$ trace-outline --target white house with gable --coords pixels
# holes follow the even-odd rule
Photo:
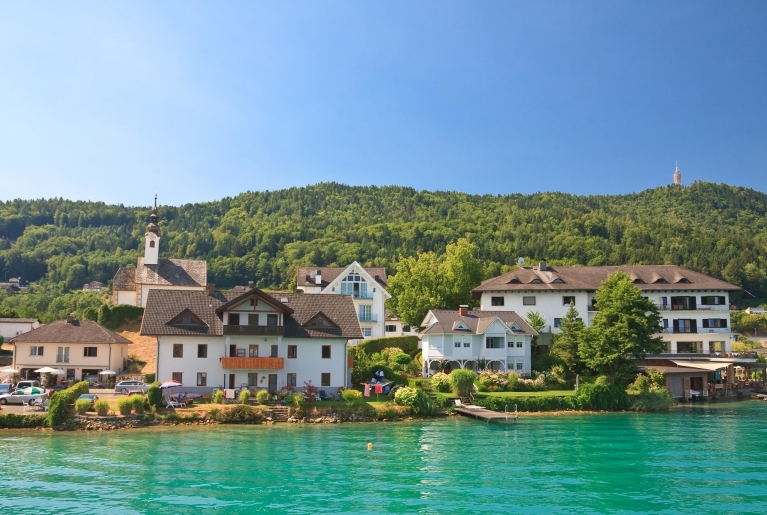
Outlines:
[[[385,268],[365,268],[355,261],[346,268],[334,267],[298,267],[297,290],[309,294],[325,294],[346,295],[352,298],[364,338],[374,338],[386,336],[385,325],[386,316],[385,301],[392,296],[386,291],[387,279]]]
[[[499,371],[513,371],[523,375],[531,374],[531,340],[537,333],[516,313],[508,311],[489,311],[469,310],[467,306],[460,306],[458,310],[430,310],[422,323],[422,341],[423,375],[428,378],[438,370],[438,363],[444,360],[451,369],[466,368],[474,370],[489,369]]]

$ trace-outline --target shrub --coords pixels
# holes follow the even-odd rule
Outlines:
[[[142,414],[145,410],[149,408],[148,404],[148,400],[142,395],[131,395],[126,399],[131,401],[133,410],[137,414]]]
[[[149,405],[158,408],[161,406],[160,404],[162,397],[162,393],[159,387],[161,383],[154,381],[150,386],[147,391],[147,397]]]
[[[431,378],[431,383],[432,387],[438,392],[446,393],[450,392],[451,388],[450,379],[448,375],[441,372],[436,372]]]
[[[403,387],[398,389],[395,395],[395,402],[396,404],[410,407],[413,413],[421,415],[433,415],[436,410],[434,404],[429,396],[421,390],[415,388]]]
[[[242,389],[239,395],[239,400],[241,404],[245,405],[249,404],[250,399],[251,395],[249,390],[245,389]]]
[[[149,374],[145,374],[144,377],[145,382],[149,384],[152,384],[156,382],[156,375],[155,373],[151,373]],[[159,387],[159,383],[158,381],[158,385]]]
[[[449,376],[451,386],[455,395],[467,397],[472,389],[477,376],[473,371],[465,369],[458,369],[451,372]]]
[[[362,401],[363,396],[361,392],[356,390],[350,389],[346,389],[342,391],[342,396],[347,405],[351,406]]]
[[[77,400],[75,404],[75,409],[78,414],[83,415],[91,408],[91,404],[90,401],[86,400]]]
[[[68,406],[73,405],[80,395],[89,392],[89,386],[88,382],[83,381],[75,384],[65,390],[54,393],[49,400],[48,413],[45,417],[46,425],[51,428],[59,426],[62,423],[69,417]]]
[[[108,402],[104,400],[100,400],[95,403],[94,408],[98,416],[105,416],[107,415],[109,411],[109,407],[110,407]]]
[[[217,418],[221,412],[222,410],[219,408],[213,408],[207,411],[207,416],[213,420],[217,420]]]
[[[133,401],[130,396],[126,398],[118,399],[117,406],[118,410],[121,415],[130,415],[133,408]]]
[[[581,409],[592,410],[611,411],[624,410],[630,407],[631,403],[630,399],[626,391],[618,385],[609,385],[609,379],[605,376],[599,376],[594,383],[581,385],[576,396]]]
[[[11,413],[0,413],[0,428],[29,428],[42,427],[46,425],[46,417],[42,415],[22,415]]]
[[[563,396],[543,395],[545,396],[507,398],[492,396],[485,397],[481,396],[475,400],[475,404],[499,412],[503,412],[508,408],[509,412],[514,412],[514,404],[520,412],[540,412],[557,411],[576,410],[581,409],[575,395]]]
[[[266,390],[258,390],[256,394],[256,398],[260,404],[266,404],[269,398],[269,392]]]
[[[212,397],[212,402],[217,404],[221,404],[222,403],[224,398],[224,394],[222,390],[217,389],[213,392]]]
[[[217,416],[216,420],[222,423],[229,424],[247,424],[260,423],[262,418],[252,407],[244,405],[238,405],[230,410],[222,410]]]
[[[675,402],[671,395],[665,388],[665,374],[652,369],[647,369],[644,375],[639,375],[633,383],[629,385],[626,391],[629,395],[631,404],[630,409],[637,411],[656,411],[667,410],[671,408]]]
[[[89,393],[89,383],[87,381],[83,381],[76,383],[67,389],[72,391],[73,398],[75,399],[79,398],[81,394]]]
[[[281,402],[287,405],[293,404],[295,399],[296,395],[291,386],[286,386],[281,389],[278,395]]]
[[[405,365],[409,364],[412,360],[411,356],[410,355],[403,352],[396,354],[393,358],[393,360],[396,364],[401,365]]]
[[[358,344],[358,348],[368,355],[380,352],[387,348],[395,347],[399,348],[404,352],[412,356],[419,352],[418,347],[419,339],[415,336],[406,336],[404,337],[391,337],[377,338],[364,340]]]
[[[304,389],[303,393],[304,395],[304,399],[308,402],[314,402],[318,399],[319,390],[316,386],[312,384],[311,380],[304,383]]]

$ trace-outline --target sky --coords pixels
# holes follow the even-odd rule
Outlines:
[[[677,162],[685,183],[704,180],[767,190],[767,1],[590,1],[252,2],[159,2],[0,2],[0,200],[56,197],[149,206],[156,191],[163,205],[216,200],[250,190],[272,190],[331,181],[354,185],[403,185],[421,189],[497,194],[555,191],[586,195],[631,193],[670,183]]]

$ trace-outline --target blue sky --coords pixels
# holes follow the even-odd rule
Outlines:
[[[4,2],[0,12],[0,199],[59,197],[148,206],[156,189],[165,205],[212,200],[250,190],[270,190],[329,181],[358,185],[402,184],[421,189],[447,189],[478,193],[561,191],[580,194],[629,193],[669,183],[677,160],[686,183],[697,179],[767,189],[767,1],[520,2],[441,2]]]

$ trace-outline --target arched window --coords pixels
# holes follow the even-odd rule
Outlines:
[[[155,241],[153,240],[152,239],[149,243],[150,248],[154,248],[155,246]]]

